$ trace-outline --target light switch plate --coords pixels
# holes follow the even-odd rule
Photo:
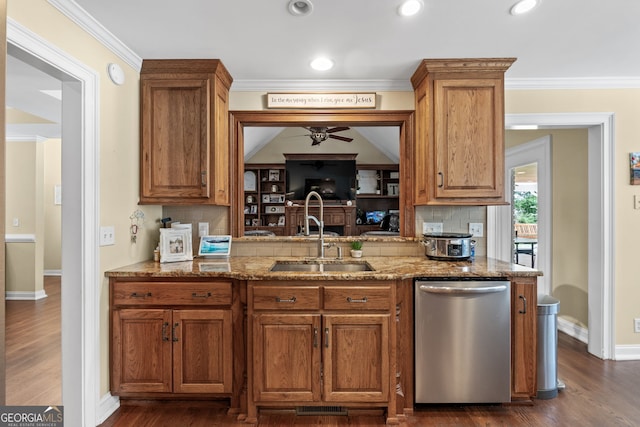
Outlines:
[[[209,234],[209,223],[207,222],[200,222],[198,223],[199,237],[208,236]]]
[[[100,229],[100,243],[99,241],[100,246],[115,245],[115,230],[114,226],[101,226]]]
[[[483,223],[469,223],[469,233],[474,237],[483,237]]]
[[[423,222],[423,234],[428,233],[435,233],[442,232],[443,230],[443,223],[437,223]]]
[[[638,210],[639,208],[640,210],[640,195],[634,195],[634,209]]]

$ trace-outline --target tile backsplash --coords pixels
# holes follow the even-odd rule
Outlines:
[[[468,232],[468,226],[470,222],[483,224],[486,231],[486,207],[480,206],[462,206],[458,207],[444,206],[422,207],[416,207],[415,214],[415,228],[417,238],[422,236],[422,222],[437,222],[443,224],[443,232]],[[192,223],[194,232],[194,248],[198,248],[198,222],[209,222],[209,234],[228,234],[229,212],[228,207],[208,206],[164,206],[163,211],[163,216],[182,223]],[[315,256],[317,248],[315,242],[285,242],[281,240],[276,240],[269,242],[262,240],[258,242],[249,240],[233,242],[232,256]],[[363,246],[364,256],[424,256],[424,250],[418,242],[388,242],[370,241]],[[486,255],[486,235],[476,239],[476,255],[481,256]],[[344,256],[349,257],[349,242],[340,242]],[[335,256],[336,248],[328,248],[326,256]]]

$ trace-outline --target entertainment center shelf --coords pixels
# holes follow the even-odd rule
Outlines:
[[[244,185],[245,208],[244,206],[245,231],[267,233],[271,232],[276,235],[285,235],[285,213],[284,208],[285,204],[286,170],[283,164],[245,164]]]
[[[244,222],[246,235],[294,235],[300,232],[300,227],[304,222],[304,199],[309,190],[315,190],[322,195],[324,203],[325,230],[334,231],[341,235],[347,236],[380,229],[380,224],[368,222],[366,213],[387,213],[399,210],[399,168],[397,164],[355,164],[355,154],[308,155],[285,154],[289,167],[308,168],[303,172],[293,169],[298,176],[287,175],[287,164],[245,164],[244,187]],[[346,173],[339,169],[341,163],[349,164],[350,172]],[[318,215],[317,207],[309,214]],[[317,201],[312,198],[312,206],[317,206]],[[293,188],[287,192],[289,184]],[[351,200],[351,206],[346,202]]]

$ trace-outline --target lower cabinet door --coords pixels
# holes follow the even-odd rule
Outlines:
[[[376,315],[368,314],[360,315],[324,315],[323,320],[323,355],[324,375],[323,400],[330,402],[387,402],[389,397],[390,373],[389,314]]]
[[[285,402],[289,401],[312,402],[320,400],[320,355],[321,335],[319,314],[294,315],[282,314],[258,314],[253,317],[253,393],[255,402]]]
[[[116,394],[123,392],[171,392],[172,363],[172,344],[170,338],[171,310],[165,309],[122,309],[113,311],[112,350],[112,392]]]
[[[535,283],[536,277],[528,281],[524,279],[513,280],[511,285],[512,299],[512,388],[511,394],[512,400],[529,400],[536,395],[537,378],[537,287]]]
[[[232,318],[230,310],[174,310],[172,328],[173,356],[173,392],[178,393],[227,393],[232,391],[233,362],[232,357]]]

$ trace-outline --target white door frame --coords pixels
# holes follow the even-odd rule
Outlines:
[[[513,188],[511,169],[533,163],[537,163],[538,206],[538,241],[535,268],[544,274],[538,278],[538,295],[551,293],[551,284],[552,258],[551,254],[552,218],[551,151],[551,139],[548,135],[506,150],[505,155],[505,188]],[[487,216],[495,219],[495,225],[496,233],[490,233],[487,238],[500,239],[493,242],[487,242],[497,250],[493,257],[505,261],[512,262],[513,257],[512,224],[512,190],[505,191],[505,199],[511,205],[495,207],[496,213]]]
[[[537,125],[541,128],[588,128],[588,189],[589,194],[588,207],[589,212],[588,229],[588,293],[589,297],[588,308],[588,351],[598,357],[605,359],[615,359],[615,340],[614,295],[615,291],[614,270],[615,230],[614,217],[614,160],[615,156],[614,137],[614,113],[605,112],[599,113],[510,114],[506,115],[505,126],[509,128],[520,125],[525,126]],[[497,222],[495,209],[487,209],[487,229],[489,237],[495,231]],[[488,243],[487,251],[488,256],[495,257],[499,252],[496,239]]]
[[[62,208],[62,281],[61,287],[62,381],[62,400],[65,410],[65,426],[97,426],[97,409],[99,405],[100,369],[100,294],[99,255],[97,241],[99,202],[99,139],[98,124],[99,74],[10,18],[7,18],[7,37],[8,49],[13,49],[24,60],[62,81],[62,186],[64,193]]]

